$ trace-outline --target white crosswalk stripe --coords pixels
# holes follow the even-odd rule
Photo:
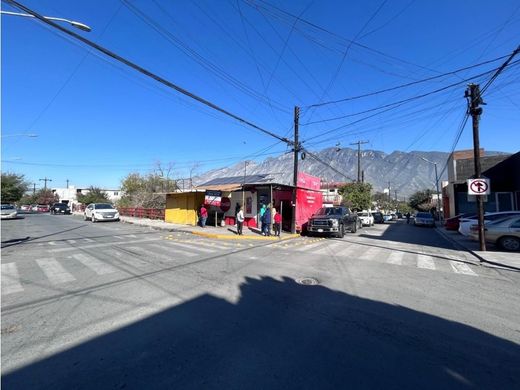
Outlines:
[[[213,248],[207,248],[199,246],[195,247],[195,246],[177,242],[174,242],[170,241],[169,243],[175,246],[177,246],[188,249],[193,251],[197,251],[207,253],[213,253],[217,252],[218,248],[217,247]]]
[[[434,270],[436,269],[434,261],[432,257],[427,255],[419,254],[417,257],[417,266],[418,268]]]
[[[95,242],[95,241],[89,238],[85,238],[82,240],[89,242]]]
[[[118,235],[114,235],[113,237],[118,239],[122,240],[125,238]]]
[[[149,246],[156,249],[163,250],[167,252],[172,252],[177,254],[177,253],[183,256],[190,257],[196,257],[197,255],[198,254],[184,249],[176,248],[170,245],[151,244],[147,245]]]
[[[59,284],[68,282],[76,280],[74,276],[67,271],[65,269],[56,259],[52,258],[47,258],[45,259],[37,259],[36,261],[46,276],[52,284]]]
[[[375,255],[380,255],[381,249],[382,248],[378,248],[372,247],[372,248],[362,251],[358,258],[363,260],[370,259],[375,258],[379,257]]]
[[[398,265],[402,265],[403,258],[404,256],[404,252],[393,251],[390,255],[387,260],[387,263],[392,264]]]
[[[70,239],[66,241],[70,244],[75,244],[76,242],[76,240]]]
[[[99,275],[103,275],[112,273],[116,272],[116,269],[110,265],[103,262],[91,256],[83,254],[73,254],[72,257]]]
[[[450,264],[452,268],[455,273],[459,273],[467,275],[478,276],[467,264],[459,262],[454,261],[450,261]]]
[[[24,289],[20,282],[20,279],[17,267],[15,263],[5,263],[1,265],[1,291],[2,295],[6,295],[23,291]]]

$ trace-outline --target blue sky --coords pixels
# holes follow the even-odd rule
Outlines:
[[[93,32],[74,31],[174,83],[278,135],[292,136],[293,106],[301,106],[300,136],[307,148],[317,150],[339,144],[344,147],[360,139],[369,141],[365,148],[386,151],[450,151],[465,113],[466,78],[484,86],[493,73],[473,77],[497,68],[505,59],[403,88],[358,99],[314,107],[308,106],[354,97],[437,76],[510,54],[520,43],[520,4],[517,0],[435,1],[406,0],[382,1],[279,1],[273,0],[115,1],[23,0],[23,4],[41,14],[72,19],[89,25]],[[43,185],[39,178],[51,178],[53,187],[64,187],[68,178],[71,185],[115,188],[129,172],[147,173],[158,163],[172,166],[173,177],[184,177],[218,167],[231,166],[244,159],[262,159],[288,151],[285,144],[208,108],[100,54],[36,20],[2,15],[2,170],[24,174],[29,181]],[[519,151],[520,64],[511,65],[494,81],[484,95],[486,104],[481,121],[481,146],[487,150],[514,152]],[[472,148],[471,125],[467,123],[456,149]],[[397,106],[380,107],[459,83],[445,90]],[[8,135],[37,134],[37,138]],[[15,11],[3,3],[3,11]]]

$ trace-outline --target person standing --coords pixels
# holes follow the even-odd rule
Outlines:
[[[260,214],[260,226],[262,234],[264,234],[264,229],[265,231],[264,224],[265,224],[264,220],[264,216],[266,208],[265,204],[263,204],[261,205]]]
[[[280,237],[281,227],[282,217],[280,213],[276,212],[276,209],[274,209],[275,214],[274,217],[274,223],[273,227],[274,227],[275,236],[276,236]]]
[[[271,209],[270,205],[268,205],[265,210],[263,217],[263,226],[264,232],[263,230],[263,235],[267,236],[271,236],[270,231],[272,217],[271,213]]]
[[[242,209],[239,205],[237,215],[237,233],[238,235],[242,235],[242,231],[244,220],[244,214]]]
[[[206,221],[208,217],[208,213],[204,205],[205,204],[202,204],[200,210],[200,224],[203,229],[205,227]]]

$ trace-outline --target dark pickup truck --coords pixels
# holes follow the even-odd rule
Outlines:
[[[312,215],[308,223],[307,230],[309,234],[317,233],[334,235],[340,238],[344,236],[345,231],[356,232],[359,225],[358,217],[356,213],[350,211],[347,207],[339,206],[335,207],[321,207],[316,213]]]

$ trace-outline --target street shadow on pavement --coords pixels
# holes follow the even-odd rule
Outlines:
[[[129,325],[92,339],[16,370],[3,374],[2,383],[5,389],[267,389],[423,389],[482,388],[511,389],[520,387],[520,346],[514,343],[466,325],[398,306],[362,298],[319,286],[303,286],[286,277],[281,280],[263,277],[259,279],[248,278],[240,287],[240,299],[235,303],[209,294],[205,294]]]

